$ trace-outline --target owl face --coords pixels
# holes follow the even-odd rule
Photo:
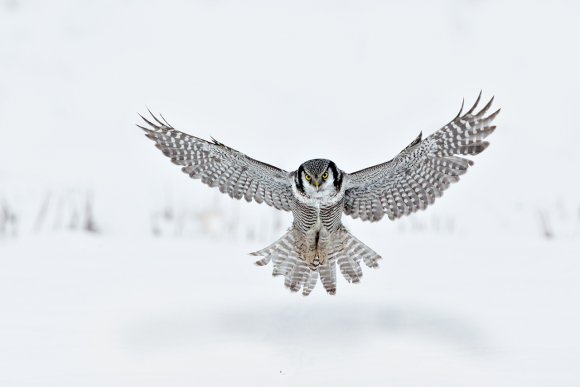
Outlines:
[[[324,159],[314,159],[306,162],[301,165],[295,175],[295,182],[298,190],[306,196],[314,198],[321,198],[333,196],[340,191],[340,185],[342,180],[341,173],[336,166],[334,162]]]

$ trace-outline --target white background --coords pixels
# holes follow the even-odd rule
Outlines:
[[[15,386],[367,385],[372,386],[580,386],[580,262],[580,161],[577,111],[580,101],[578,2],[412,1],[402,5],[387,2],[71,1],[1,0],[0,9],[0,385]],[[234,201],[180,173],[136,128],[137,112],[161,112],[177,128],[204,138],[211,136],[258,159],[291,171],[310,158],[327,157],[349,172],[391,159],[422,130],[425,136],[444,125],[456,114],[464,96],[469,106],[482,88],[484,99],[496,96],[495,106],[502,108],[488,151],[476,157],[476,165],[431,208],[404,220],[366,224],[346,217],[345,225],[384,258],[380,270],[366,270],[362,283],[353,286],[340,279],[336,297],[327,296],[319,284],[309,298],[288,292],[268,268],[256,268],[247,253],[264,247],[284,232],[292,218],[264,205]],[[82,231],[89,205],[98,233]]]

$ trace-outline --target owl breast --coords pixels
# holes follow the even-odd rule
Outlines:
[[[294,228],[305,234],[311,231],[324,231],[330,233],[336,231],[341,224],[341,218],[345,203],[344,186],[342,186],[339,192],[332,192],[324,191],[323,195],[312,195],[300,193],[295,184],[292,188],[293,194],[293,198],[290,205],[294,218],[293,224]]]
[[[337,230],[341,223],[341,218],[344,205],[344,198],[333,202],[327,202],[317,199],[305,201],[295,200],[291,203],[291,207],[294,218],[294,227],[305,234],[311,231],[323,231],[331,233]]]
[[[334,201],[326,201],[318,199],[298,200],[294,200],[291,206],[294,217],[293,227],[295,238],[295,248],[299,253],[299,257],[307,263],[312,270],[316,270],[317,267],[326,263],[329,252],[332,248],[337,230],[341,225],[341,218],[344,205],[344,197]]]

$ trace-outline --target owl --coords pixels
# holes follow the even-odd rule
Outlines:
[[[233,198],[264,203],[279,210],[292,212],[293,221],[287,232],[272,244],[251,254],[258,257],[256,264],[262,266],[272,263],[274,276],[284,276],[284,285],[293,292],[301,291],[305,296],[311,293],[319,278],[326,292],[332,295],[336,293],[336,266],[349,283],[358,283],[362,277],[361,261],[370,268],[376,268],[381,256],[351,234],[341,222],[343,214],[366,221],[375,222],[386,216],[392,220],[427,208],[474,163],[463,156],[478,155],[490,145],[485,139],[497,128],[491,124],[501,110],[488,114],[494,98],[478,111],[481,93],[471,108],[463,114],[463,103],[457,116],[446,125],[425,138],[420,134],[394,158],[389,161],[351,173],[344,172],[331,160],[319,158],[306,161],[295,170],[290,172],[252,158],[213,139],[209,141],[175,130],[161,115],[159,119],[152,114],[150,119],[141,116],[145,123],[139,126],[161,151],[191,177],[219,190]]]

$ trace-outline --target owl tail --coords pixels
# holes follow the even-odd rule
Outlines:
[[[378,260],[382,258],[375,252],[356,238],[342,226],[331,235],[325,247],[326,258],[322,264],[317,256],[312,264],[308,264],[303,252],[309,250],[304,248],[305,243],[304,237],[292,228],[274,243],[261,250],[251,253],[251,255],[264,257],[255,263],[259,266],[264,266],[273,261],[273,276],[283,275],[285,279],[285,284],[291,291],[296,292],[301,289],[304,296],[309,295],[316,285],[319,276],[324,287],[328,294],[334,295],[336,291],[336,265],[338,264],[341,272],[347,281],[353,283],[358,283],[362,276],[361,260],[369,267],[374,268],[378,267]]]

